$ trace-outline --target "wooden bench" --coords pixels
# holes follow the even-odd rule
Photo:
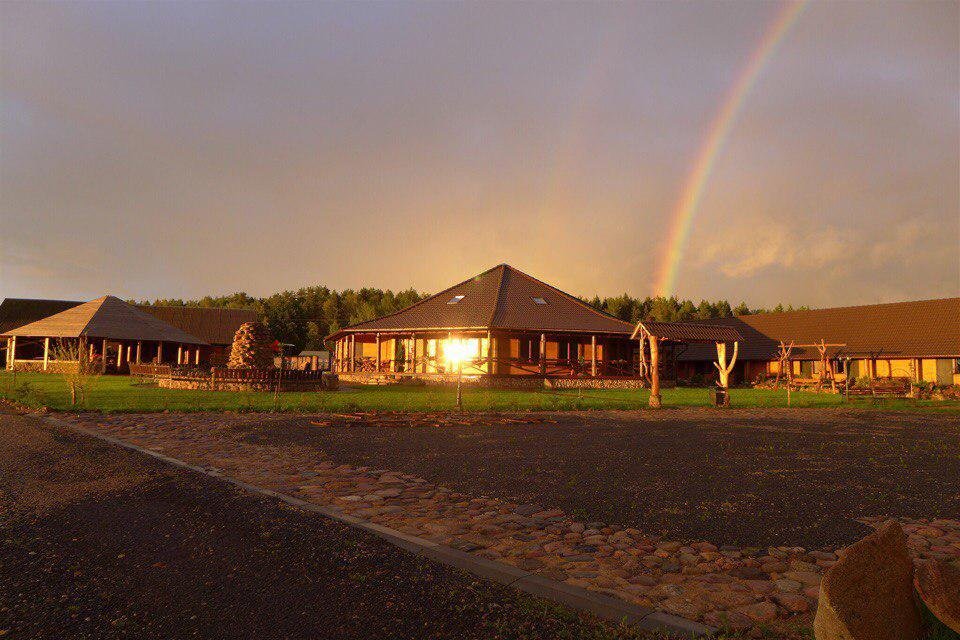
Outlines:
[[[909,395],[912,388],[912,384],[910,378],[904,377],[896,377],[892,378],[880,378],[872,380],[870,386],[866,387],[852,387],[848,389],[847,396],[871,396],[876,399],[899,397],[905,397]]]
[[[793,389],[799,390],[817,387],[821,384],[821,380],[818,378],[791,378],[790,383]]]

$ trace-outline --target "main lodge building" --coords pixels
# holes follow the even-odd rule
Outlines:
[[[334,343],[334,370],[350,380],[408,377],[439,380],[457,371],[446,355],[454,343],[468,355],[461,372],[468,376],[602,377],[637,378],[638,343],[630,338],[635,326],[598,310],[568,294],[503,263],[425,299],[401,311],[342,329],[327,338]]]

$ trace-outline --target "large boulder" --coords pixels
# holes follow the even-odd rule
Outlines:
[[[960,568],[949,563],[932,560],[921,563],[917,567],[915,577],[915,586],[921,598],[932,613],[945,625],[954,631],[960,634]]]
[[[913,589],[913,564],[906,545],[906,537],[898,522],[891,520],[881,526],[878,530],[847,548],[840,559],[823,577],[814,625],[816,640],[917,640],[921,634],[921,618],[915,601]]]

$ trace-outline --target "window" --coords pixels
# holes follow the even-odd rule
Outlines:
[[[544,298],[540,297],[533,297],[532,299],[535,304],[540,305],[547,305],[547,301]]]
[[[452,305],[456,304],[462,300],[465,296],[463,295],[456,295],[448,301],[447,305]]]

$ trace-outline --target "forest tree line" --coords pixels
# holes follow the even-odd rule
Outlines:
[[[241,292],[223,296],[205,296],[195,300],[159,299],[140,303],[161,306],[220,307],[256,310],[277,340],[295,345],[297,349],[324,350],[323,338],[342,328],[398,311],[429,296],[412,288],[397,292],[374,288],[348,289],[338,292],[322,285],[283,292],[259,298]],[[771,309],[749,308],[744,301],[733,307],[725,299],[714,302],[702,300],[698,303],[673,297],[657,297],[635,298],[625,293],[614,297],[581,298],[586,304],[633,324],[641,320],[662,321],[685,321],[725,317],[755,313],[791,311],[793,307],[780,304]]]

